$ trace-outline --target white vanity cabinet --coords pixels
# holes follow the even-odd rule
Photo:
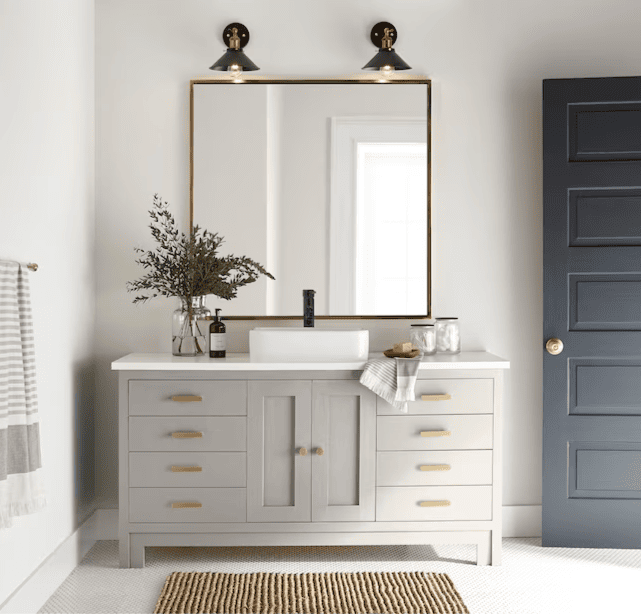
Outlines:
[[[119,529],[121,566],[143,567],[146,546],[211,546],[415,544],[476,543],[478,564],[500,564],[501,516],[501,413],[502,373],[510,364],[489,354],[479,352],[423,359],[416,386],[416,401],[409,403],[408,412],[401,414],[358,382],[364,364],[251,363],[246,355],[232,355],[226,359],[178,358],[163,354],[129,355],[112,364],[119,372]]]

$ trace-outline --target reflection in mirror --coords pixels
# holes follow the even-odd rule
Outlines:
[[[429,191],[428,84],[315,83],[310,82],[226,84],[218,82],[193,83],[193,223],[225,236],[224,252],[247,256],[264,264],[277,280],[261,279],[243,289],[230,305],[216,298],[215,307],[221,307],[227,316],[302,316],[302,289],[314,288],[317,316],[424,317],[429,314]]]

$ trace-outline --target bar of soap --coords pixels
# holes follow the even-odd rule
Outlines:
[[[412,344],[409,342],[400,342],[402,343],[398,343],[394,344],[393,349],[394,353],[410,353],[412,350]]]

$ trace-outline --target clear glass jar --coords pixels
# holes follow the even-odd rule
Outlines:
[[[436,334],[434,324],[412,324],[410,332],[410,340],[413,346],[417,347],[421,353],[421,355],[432,355],[436,353]]]
[[[172,325],[172,354],[176,356],[193,356],[204,355],[207,350],[208,319],[211,315],[211,311],[205,305],[205,296],[192,297],[190,303],[182,299],[182,306],[173,312]]]
[[[458,318],[449,317],[445,318],[436,318],[436,344],[437,352],[441,353],[454,354],[460,353],[461,349],[460,331]]]

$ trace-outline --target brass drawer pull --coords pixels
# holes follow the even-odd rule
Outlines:
[[[451,469],[452,468],[448,465],[444,464],[439,464],[441,465],[421,465],[420,468],[421,471],[447,471]]]
[[[319,456],[325,455],[324,454],[324,449],[322,447],[318,447],[316,450],[316,454]]]
[[[180,439],[197,438],[202,438],[204,433],[200,432],[172,432],[171,435],[174,438]]]
[[[451,400],[451,394],[424,394],[426,395],[421,395],[421,400],[424,401],[438,401]]]
[[[196,395],[176,395],[171,397],[172,401],[184,403],[187,402],[202,402],[203,399],[202,396]]]
[[[420,504],[421,507],[446,507],[451,505],[450,501],[446,500],[441,500],[443,501],[421,501]]]
[[[302,447],[298,450],[298,454],[301,456],[306,456],[308,452],[307,448],[303,447]]]
[[[172,508],[176,509],[195,508],[202,508],[202,503],[196,502],[176,502],[172,503]]]
[[[172,466],[171,468],[171,472],[202,472],[202,467],[198,466]]]
[[[451,431],[421,431],[420,434],[421,437],[440,437],[451,436]]]

